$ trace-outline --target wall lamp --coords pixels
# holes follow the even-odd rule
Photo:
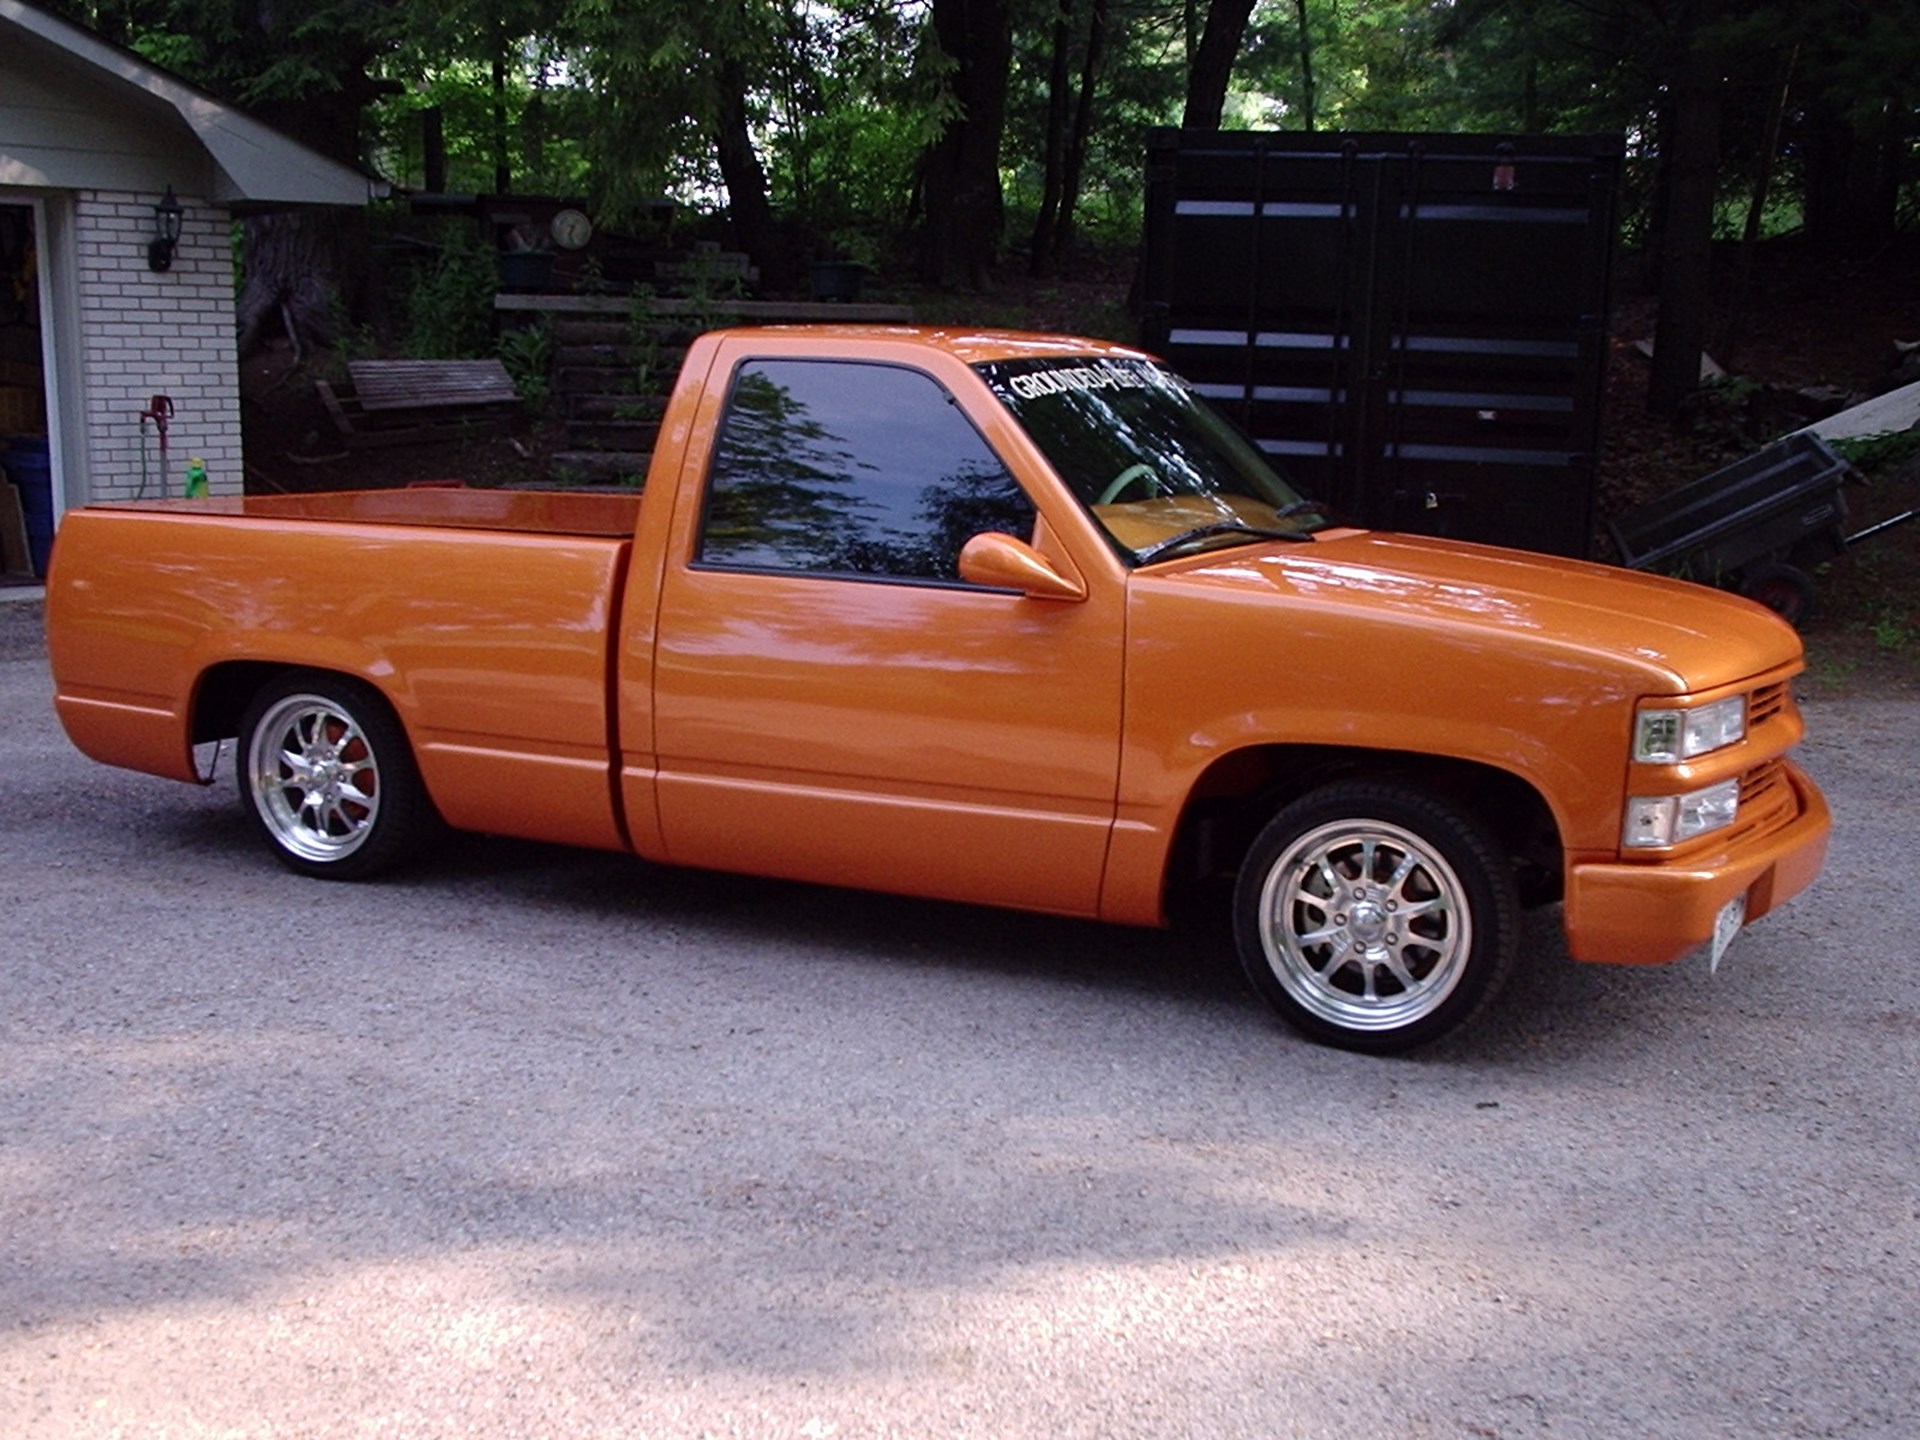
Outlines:
[[[169,270],[173,260],[174,250],[180,236],[183,211],[169,183],[162,201],[154,207],[154,235],[147,246],[147,260],[150,270],[160,273]]]

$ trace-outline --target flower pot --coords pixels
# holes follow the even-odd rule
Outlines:
[[[816,301],[851,302],[860,299],[866,267],[858,262],[842,261],[814,262],[811,273],[811,294]]]
[[[528,250],[524,251],[501,251],[495,257],[500,288],[511,291],[543,290],[549,287],[553,276],[556,257],[551,251]]]

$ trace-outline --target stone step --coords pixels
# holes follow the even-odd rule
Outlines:
[[[614,320],[570,319],[558,319],[551,322],[552,333],[557,346],[609,344],[624,345],[631,339],[632,329],[626,322]]]
[[[557,479],[575,475],[587,480],[644,482],[651,459],[651,453],[602,450],[577,450],[553,453],[548,459]]]
[[[558,319],[551,321],[553,337],[558,345],[630,345],[643,336],[657,345],[685,349],[703,331],[701,326],[676,317],[662,317],[637,324],[631,321],[600,319]]]
[[[623,343],[594,343],[569,342],[556,345],[553,363],[558,367],[570,368],[583,367],[629,367],[632,362],[633,349]]]
[[[553,363],[558,367],[634,366],[644,355],[655,369],[677,371],[685,356],[684,347],[663,344],[649,349],[623,343],[567,343],[556,347]]]
[[[631,394],[639,378],[633,367],[604,365],[600,366],[569,365],[556,367],[551,374],[554,392],[566,395],[585,394],[612,395]]]
[[[658,421],[633,421],[613,420],[591,421],[575,420],[566,425],[566,443],[573,449],[634,453],[650,449],[657,438],[660,426]]]
[[[611,393],[573,392],[568,395],[567,417],[572,420],[658,421],[664,413],[666,402],[665,396],[644,397],[625,392]]]

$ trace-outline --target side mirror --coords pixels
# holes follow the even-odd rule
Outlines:
[[[986,532],[969,538],[957,557],[960,577],[971,584],[1017,591],[1030,598],[1081,601],[1087,597],[1085,583],[1064,573],[1032,546],[1012,536],[998,532]]]

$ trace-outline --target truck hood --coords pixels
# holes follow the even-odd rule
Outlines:
[[[1289,597],[1321,614],[1363,624],[1368,616],[1398,625],[1480,633],[1492,644],[1572,650],[1596,667],[1634,669],[1641,693],[1688,693],[1739,681],[1799,660],[1801,645],[1791,626],[1756,603],[1707,587],[1597,564],[1474,544],[1397,533],[1339,530],[1317,536],[1313,543],[1236,548],[1136,574],[1137,581],[1151,574],[1176,588],[1199,587],[1217,598]]]

